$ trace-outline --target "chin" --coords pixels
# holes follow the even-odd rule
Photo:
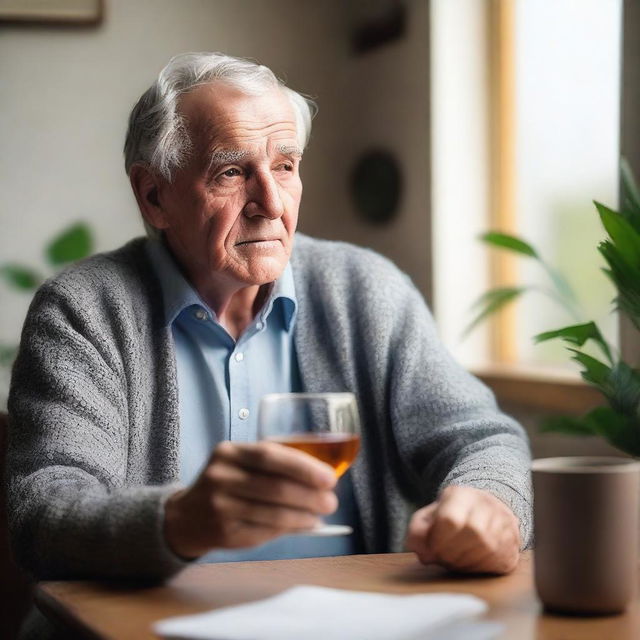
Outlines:
[[[263,285],[275,281],[281,276],[285,269],[289,261],[273,260],[267,260],[265,264],[253,265],[249,268],[242,279],[245,283],[252,285]]]

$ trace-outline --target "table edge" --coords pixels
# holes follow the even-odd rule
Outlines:
[[[86,625],[78,618],[65,608],[58,604],[55,598],[48,593],[46,585],[38,583],[35,587],[34,592],[34,604],[40,611],[45,618],[60,632],[68,632],[70,629],[79,634],[84,638],[91,640],[109,640],[108,637],[100,634]]]

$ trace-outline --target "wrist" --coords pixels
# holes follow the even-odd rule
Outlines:
[[[166,544],[171,552],[179,558],[185,561],[190,561],[202,554],[190,547],[187,537],[188,533],[184,525],[185,519],[182,508],[182,499],[186,490],[182,489],[171,495],[166,501],[164,505],[164,519],[163,532]]]

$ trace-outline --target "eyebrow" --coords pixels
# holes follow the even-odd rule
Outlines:
[[[248,150],[232,149],[223,149],[215,151],[210,155],[208,167],[210,169],[217,166],[234,163],[238,162],[252,154]],[[280,145],[275,148],[279,154],[291,157],[301,158],[303,154],[299,147],[292,145]]]
[[[301,158],[303,154],[301,149],[294,145],[279,145],[276,150],[283,155],[294,157]]]
[[[228,149],[226,150],[221,150],[213,152],[210,157],[209,166],[238,162],[248,155],[249,155],[249,152],[245,150],[240,150]]]

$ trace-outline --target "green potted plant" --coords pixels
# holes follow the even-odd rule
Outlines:
[[[619,353],[607,342],[595,321],[581,322],[542,333],[533,337],[536,343],[557,339],[563,341],[571,359],[579,365],[582,378],[601,393],[606,403],[579,417],[557,416],[545,419],[541,430],[583,436],[600,436],[620,450],[635,457],[640,457],[640,372],[634,365],[624,361]],[[624,198],[618,212],[598,202],[594,203],[607,236],[597,247],[606,264],[604,271],[615,287],[614,309],[628,317],[636,329],[640,330],[640,192],[628,163],[622,159],[621,170]],[[543,260],[540,253],[528,242],[515,236],[494,231],[482,235],[481,240],[487,244],[537,261],[548,275],[552,288],[542,291],[564,307],[573,318],[578,319],[579,315],[576,297],[566,279],[554,268]],[[501,308],[529,291],[540,288],[529,286],[495,288],[485,293],[475,304],[475,316],[466,331],[471,329]],[[586,345],[595,345],[595,355],[585,352]]]
[[[44,250],[44,256],[48,269],[48,273],[43,273],[38,269],[18,263],[10,263],[0,264],[0,279],[4,280],[11,288],[25,294],[32,295],[45,279],[69,263],[88,256],[93,252],[94,241],[91,231],[87,224],[80,222],[66,228],[47,244]],[[5,379],[2,386],[8,386],[9,372],[17,352],[17,344],[0,342],[0,368]],[[6,399],[7,389],[3,388],[0,391],[0,410],[6,406]]]

